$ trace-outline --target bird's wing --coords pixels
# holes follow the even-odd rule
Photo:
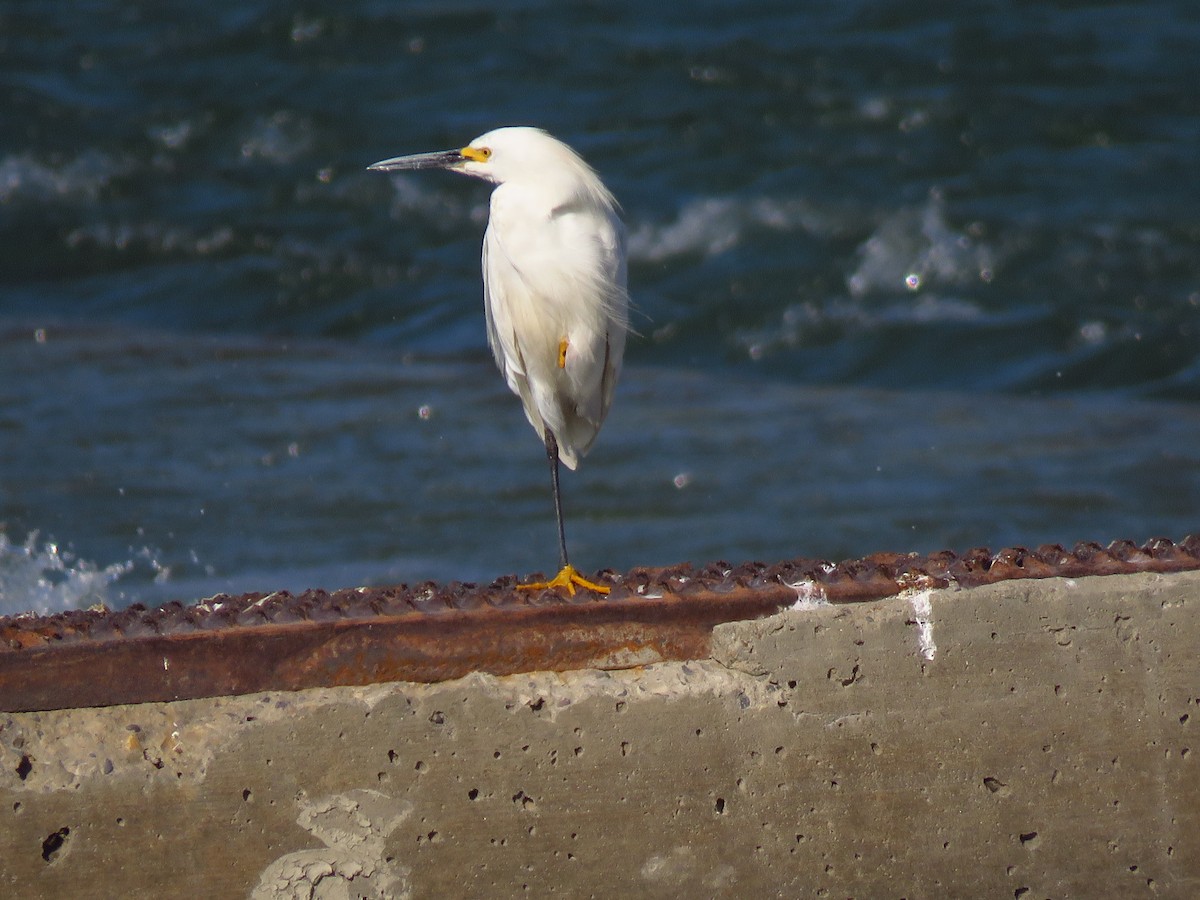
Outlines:
[[[490,224],[484,235],[482,255],[482,267],[484,290],[484,302],[488,342],[498,367],[511,391],[520,397],[530,422],[541,435],[544,426],[531,399],[525,363],[518,346],[511,316],[511,306],[506,297],[517,286],[512,284],[513,272],[497,242]]]
[[[506,192],[503,185],[494,192],[482,249],[489,345],[510,389],[521,398],[528,420],[541,436],[549,427],[557,438],[562,462],[573,469],[592,444],[610,406],[624,348],[627,314],[623,244],[619,220],[573,204],[547,210],[527,205],[521,195]]]
[[[485,311],[489,345],[500,369],[510,387],[515,391],[511,376],[524,376],[525,367],[516,344],[508,304],[505,300],[507,292],[511,289],[505,273],[501,271],[497,257],[503,252],[498,248],[491,228],[484,233],[482,264]]]

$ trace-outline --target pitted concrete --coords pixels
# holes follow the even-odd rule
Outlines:
[[[477,897],[1014,896],[1196,896],[1200,892],[1200,776],[1194,744],[1200,707],[1200,573],[1012,582],[963,591],[913,592],[887,601],[839,606],[806,603],[773,618],[717,627],[713,659],[620,671],[470,677],[434,685],[398,684],[0,716],[0,895],[27,897]]]

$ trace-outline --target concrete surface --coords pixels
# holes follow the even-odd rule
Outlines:
[[[397,684],[45,713],[0,714],[0,896],[11,897],[865,897],[1200,897],[1200,765],[1193,747],[1200,724],[1200,573],[1012,582],[964,591],[916,592],[882,602],[837,607],[808,602],[773,618],[718,627],[713,659],[620,671],[467,678],[435,685]]]

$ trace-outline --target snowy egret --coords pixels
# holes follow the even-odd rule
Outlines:
[[[506,127],[488,132],[459,149],[398,157],[375,163],[368,169],[385,172],[439,168],[479,178],[497,185],[491,195],[489,221],[483,238],[482,265],[488,341],[507,386],[521,399],[527,419],[543,440],[549,462],[560,552],[560,570],[553,580],[520,586],[529,590],[560,586],[573,595],[577,586],[607,594],[608,588],[586,580],[569,564],[559,484],[559,461],[573,471],[593,443],[610,407],[622,360],[628,324],[628,304],[624,231],[614,198],[595,173],[574,150],[538,128]]]

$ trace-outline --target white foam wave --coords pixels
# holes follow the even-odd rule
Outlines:
[[[831,330],[863,333],[900,325],[924,325],[954,322],[986,322],[991,315],[978,304],[964,299],[927,294],[916,298],[905,297],[883,304],[850,298],[835,298],[817,302],[811,301],[789,306],[772,328],[750,330],[740,333],[737,339],[752,359],[759,359],[777,349],[798,347],[818,339],[827,338]]]
[[[184,253],[189,255],[204,256],[224,250],[234,242],[235,232],[227,226],[219,226],[205,233],[198,233],[184,227],[151,222],[96,222],[72,230],[65,238],[66,245],[72,249],[92,247],[122,252],[132,250],[156,253]]]
[[[935,192],[924,206],[901,209],[888,216],[858,249],[858,265],[847,279],[847,287],[853,297],[859,297],[878,292],[917,291],[930,286],[962,287],[982,281],[990,282],[994,276],[997,254],[991,246],[980,239],[980,226],[970,226],[967,231],[957,231],[947,224],[941,195]]]
[[[725,196],[700,198],[683,206],[674,220],[664,223],[641,223],[630,230],[628,237],[628,253],[634,261],[659,262],[679,256],[696,255],[706,257],[720,254],[735,246],[750,229],[759,228],[780,231],[800,230],[821,231],[825,226],[821,216],[805,201],[764,197],[750,198]]]
[[[71,161],[56,165],[36,159],[27,154],[9,155],[0,160],[0,203],[21,201],[32,202],[85,202],[95,200],[111,181],[129,171],[130,167],[101,152],[88,150]]]
[[[115,585],[137,569],[148,568],[157,580],[165,580],[168,572],[157,561],[155,554],[145,547],[128,560],[104,566],[85,560],[51,542],[41,542],[37,533],[31,533],[22,544],[13,543],[4,532],[0,532],[0,615],[31,613],[44,615],[69,609],[85,608],[101,604],[110,607],[123,606],[128,599]]]
[[[247,160],[264,160],[271,163],[287,164],[310,152],[314,144],[315,130],[309,119],[282,109],[270,115],[257,118],[246,131],[241,143],[241,156]]]
[[[857,251],[857,266],[847,277],[848,296],[809,300],[787,307],[776,326],[742,333],[738,339],[753,359],[759,359],[776,348],[800,346],[833,330],[862,332],[903,325],[925,325],[952,322],[986,322],[991,315],[979,302],[942,292],[960,290],[992,280],[999,253],[982,238],[982,226],[970,226],[963,232],[948,225],[941,195],[935,191],[926,204],[890,212]]]
[[[190,119],[186,118],[165,123],[150,126],[145,130],[148,137],[167,151],[180,151],[189,145],[201,130],[201,125],[208,125],[212,117],[210,113],[207,117]]]

